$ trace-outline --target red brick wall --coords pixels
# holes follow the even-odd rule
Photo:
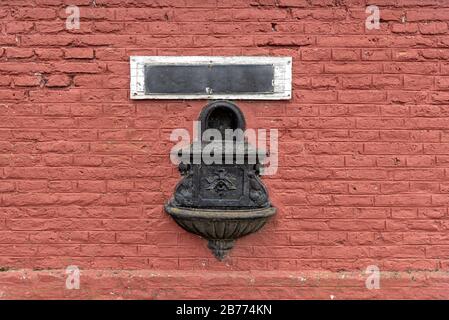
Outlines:
[[[0,270],[0,297],[163,298],[361,298],[365,297],[448,298],[449,240],[449,62],[449,1],[441,0],[77,0],[9,0],[0,2]],[[206,101],[130,101],[129,96],[129,55],[268,55],[293,57],[293,100],[273,102],[239,102],[251,128],[278,128],[280,132],[280,167],[277,175],[265,179],[279,214],[259,233],[238,241],[227,262],[217,262],[206,247],[206,241],[183,231],[161,209],[180,177],[167,154],[173,145],[168,136],[173,128],[190,128]],[[81,30],[65,30],[66,5],[81,6]],[[82,269],[80,290],[65,290],[65,267],[75,265]],[[364,271],[368,265],[377,265],[382,272],[380,290],[367,290]],[[366,6],[372,3],[380,7],[381,29],[365,30]]]

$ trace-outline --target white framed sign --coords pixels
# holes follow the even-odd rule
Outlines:
[[[221,56],[130,56],[130,99],[224,99],[247,100],[284,100],[291,99],[292,83],[292,57],[242,56],[225,57]]]

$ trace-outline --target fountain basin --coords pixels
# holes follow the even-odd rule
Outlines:
[[[237,239],[257,231],[264,226],[271,216],[276,213],[276,208],[272,207],[237,210],[192,208],[174,207],[169,203],[165,205],[165,210],[176,222],[180,226],[187,231],[203,237],[209,241],[208,246],[218,260],[223,260],[234,245],[236,239]]]

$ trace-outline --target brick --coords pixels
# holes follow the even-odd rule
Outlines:
[[[13,82],[15,86],[24,87],[26,87],[39,86],[41,82],[41,77],[39,76],[19,76],[13,78]]]
[[[142,298],[175,299],[294,299],[298,298],[335,299],[446,299],[448,278],[442,271],[449,266],[448,252],[449,156],[449,60],[448,7],[440,0],[351,0],[338,5],[333,0],[229,0],[166,0],[150,1],[96,0],[96,8],[90,0],[34,0],[15,0],[1,4],[2,34],[0,38],[0,255],[2,297],[9,299],[137,299]],[[219,262],[211,254],[204,239],[184,231],[163,210],[181,176],[167,156],[175,143],[168,138],[174,128],[190,129],[206,101],[129,100],[130,55],[232,55],[289,56],[293,57],[293,99],[282,101],[239,101],[249,128],[279,129],[279,168],[275,175],[262,177],[278,214],[258,232],[237,241],[227,260]],[[365,30],[366,4],[381,7],[381,30]],[[64,290],[67,265],[77,265],[81,270],[81,290]],[[381,269],[381,290],[365,290],[366,267],[375,264]],[[65,30],[66,5],[81,7],[81,29]],[[209,290],[211,282],[221,289]]]
[[[280,0],[278,4],[282,7],[299,7],[304,8],[308,6],[308,4],[306,0]]]
[[[39,59],[44,60],[57,60],[61,58],[63,54],[61,49],[49,49],[37,48],[39,49],[35,49],[35,53]]]
[[[361,55],[362,59],[362,60],[371,61],[387,61],[391,59],[391,54],[390,49],[362,49]]]
[[[377,73],[381,72],[382,68],[381,64],[366,63],[362,64],[358,63],[348,63],[330,64],[330,63],[325,65],[325,69],[326,73],[364,73],[368,74]]]
[[[63,51],[64,53],[64,57],[67,59],[92,59],[94,56],[94,50],[91,48],[72,48],[68,49],[64,49]]]
[[[71,82],[71,78],[68,76],[64,74],[53,74],[55,75],[50,75],[46,80],[46,86],[49,87],[65,87],[69,86]]]
[[[380,102],[385,101],[386,97],[385,98],[385,93],[381,91],[342,91],[340,92],[339,93],[339,101],[343,103],[376,103]]]
[[[119,8],[114,10],[104,8],[99,16],[97,9],[88,9],[84,10],[84,13],[91,17],[98,19],[106,19],[115,15],[115,20],[125,21],[134,20],[157,21],[162,21],[167,20],[167,18],[170,13],[167,9],[140,8]],[[190,11],[191,14],[195,15],[195,12]],[[178,18],[183,22],[182,16]],[[203,13],[207,13],[207,10],[204,10]]]
[[[146,239],[146,237],[145,232],[121,232],[117,233],[117,242],[120,243],[141,243],[139,244],[145,243]]]
[[[413,34],[418,32],[418,25],[415,23],[396,24],[398,23],[394,24],[393,24],[391,29],[393,33],[400,33]]]
[[[13,90],[15,91],[7,90],[0,90],[0,99],[4,100],[5,101],[24,101],[25,99],[25,92],[21,90]]]
[[[262,10],[254,9],[245,9],[241,10],[235,10],[233,13],[233,17],[236,21],[247,20],[258,21],[285,20],[287,17],[287,11],[278,9],[266,9]]]
[[[19,20],[28,20],[26,19],[35,20],[47,20],[52,19],[56,17],[56,12],[54,9],[46,8],[17,8],[12,14],[14,18],[18,19]]]
[[[419,25],[419,29],[421,33],[421,34],[430,35],[439,34],[443,34],[448,32],[448,26],[446,22],[433,22],[429,23],[420,23]]]
[[[449,77],[435,77],[435,84],[437,88],[437,89],[442,90],[448,90],[449,88]]]
[[[6,51],[6,57],[9,58],[30,58],[34,55],[34,51],[31,49],[13,48],[7,48]]]
[[[371,76],[367,75],[360,76],[356,75],[357,76],[344,76],[340,78],[341,83],[343,88],[352,89],[359,89],[370,88],[372,83],[372,81]]]
[[[332,52],[332,56],[334,60],[341,61],[355,61],[360,60],[360,50],[356,49],[334,49]]]
[[[31,31],[34,27],[34,22],[24,21],[20,22],[18,21],[14,23],[7,23],[6,26],[6,30],[7,34],[14,34],[27,33]]]
[[[97,63],[79,62],[66,62],[64,63],[58,63],[56,67],[59,72],[66,73],[98,73],[102,71],[106,68],[102,65]]]
[[[309,61],[330,60],[331,58],[331,50],[329,49],[313,49],[305,48],[301,50],[301,52],[302,60]]]
[[[399,75],[380,75],[377,74],[373,75],[373,86],[380,89],[394,89],[402,87],[403,81],[401,76]]]
[[[411,90],[426,89],[432,89],[434,81],[434,77],[419,76],[408,75],[404,76],[404,88],[407,89]]]
[[[319,23],[309,22],[304,25],[304,30],[306,34],[328,34],[332,32],[332,24],[328,23],[323,23],[325,22]]]

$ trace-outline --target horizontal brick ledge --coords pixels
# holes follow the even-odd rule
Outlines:
[[[246,271],[219,271],[207,272],[203,271],[117,270],[81,270],[80,289],[65,289],[66,277],[65,270],[51,270],[37,271],[25,269],[0,272],[0,298],[5,299],[67,298],[88,299],[114,298],[121,299],[193,299],[206,297],[210,299],[300,299],[358,298],[399,298],[406,299],[429,298],[442,299],[447,298],[449,287],[449,271],[416,271],[404,272],[386,271],[380,273],[380,289],[367,289],[365,283],[369,275],[359,271],[332,272],[328,271],[305,271],[301,272],[271,271],[250,272]]]

